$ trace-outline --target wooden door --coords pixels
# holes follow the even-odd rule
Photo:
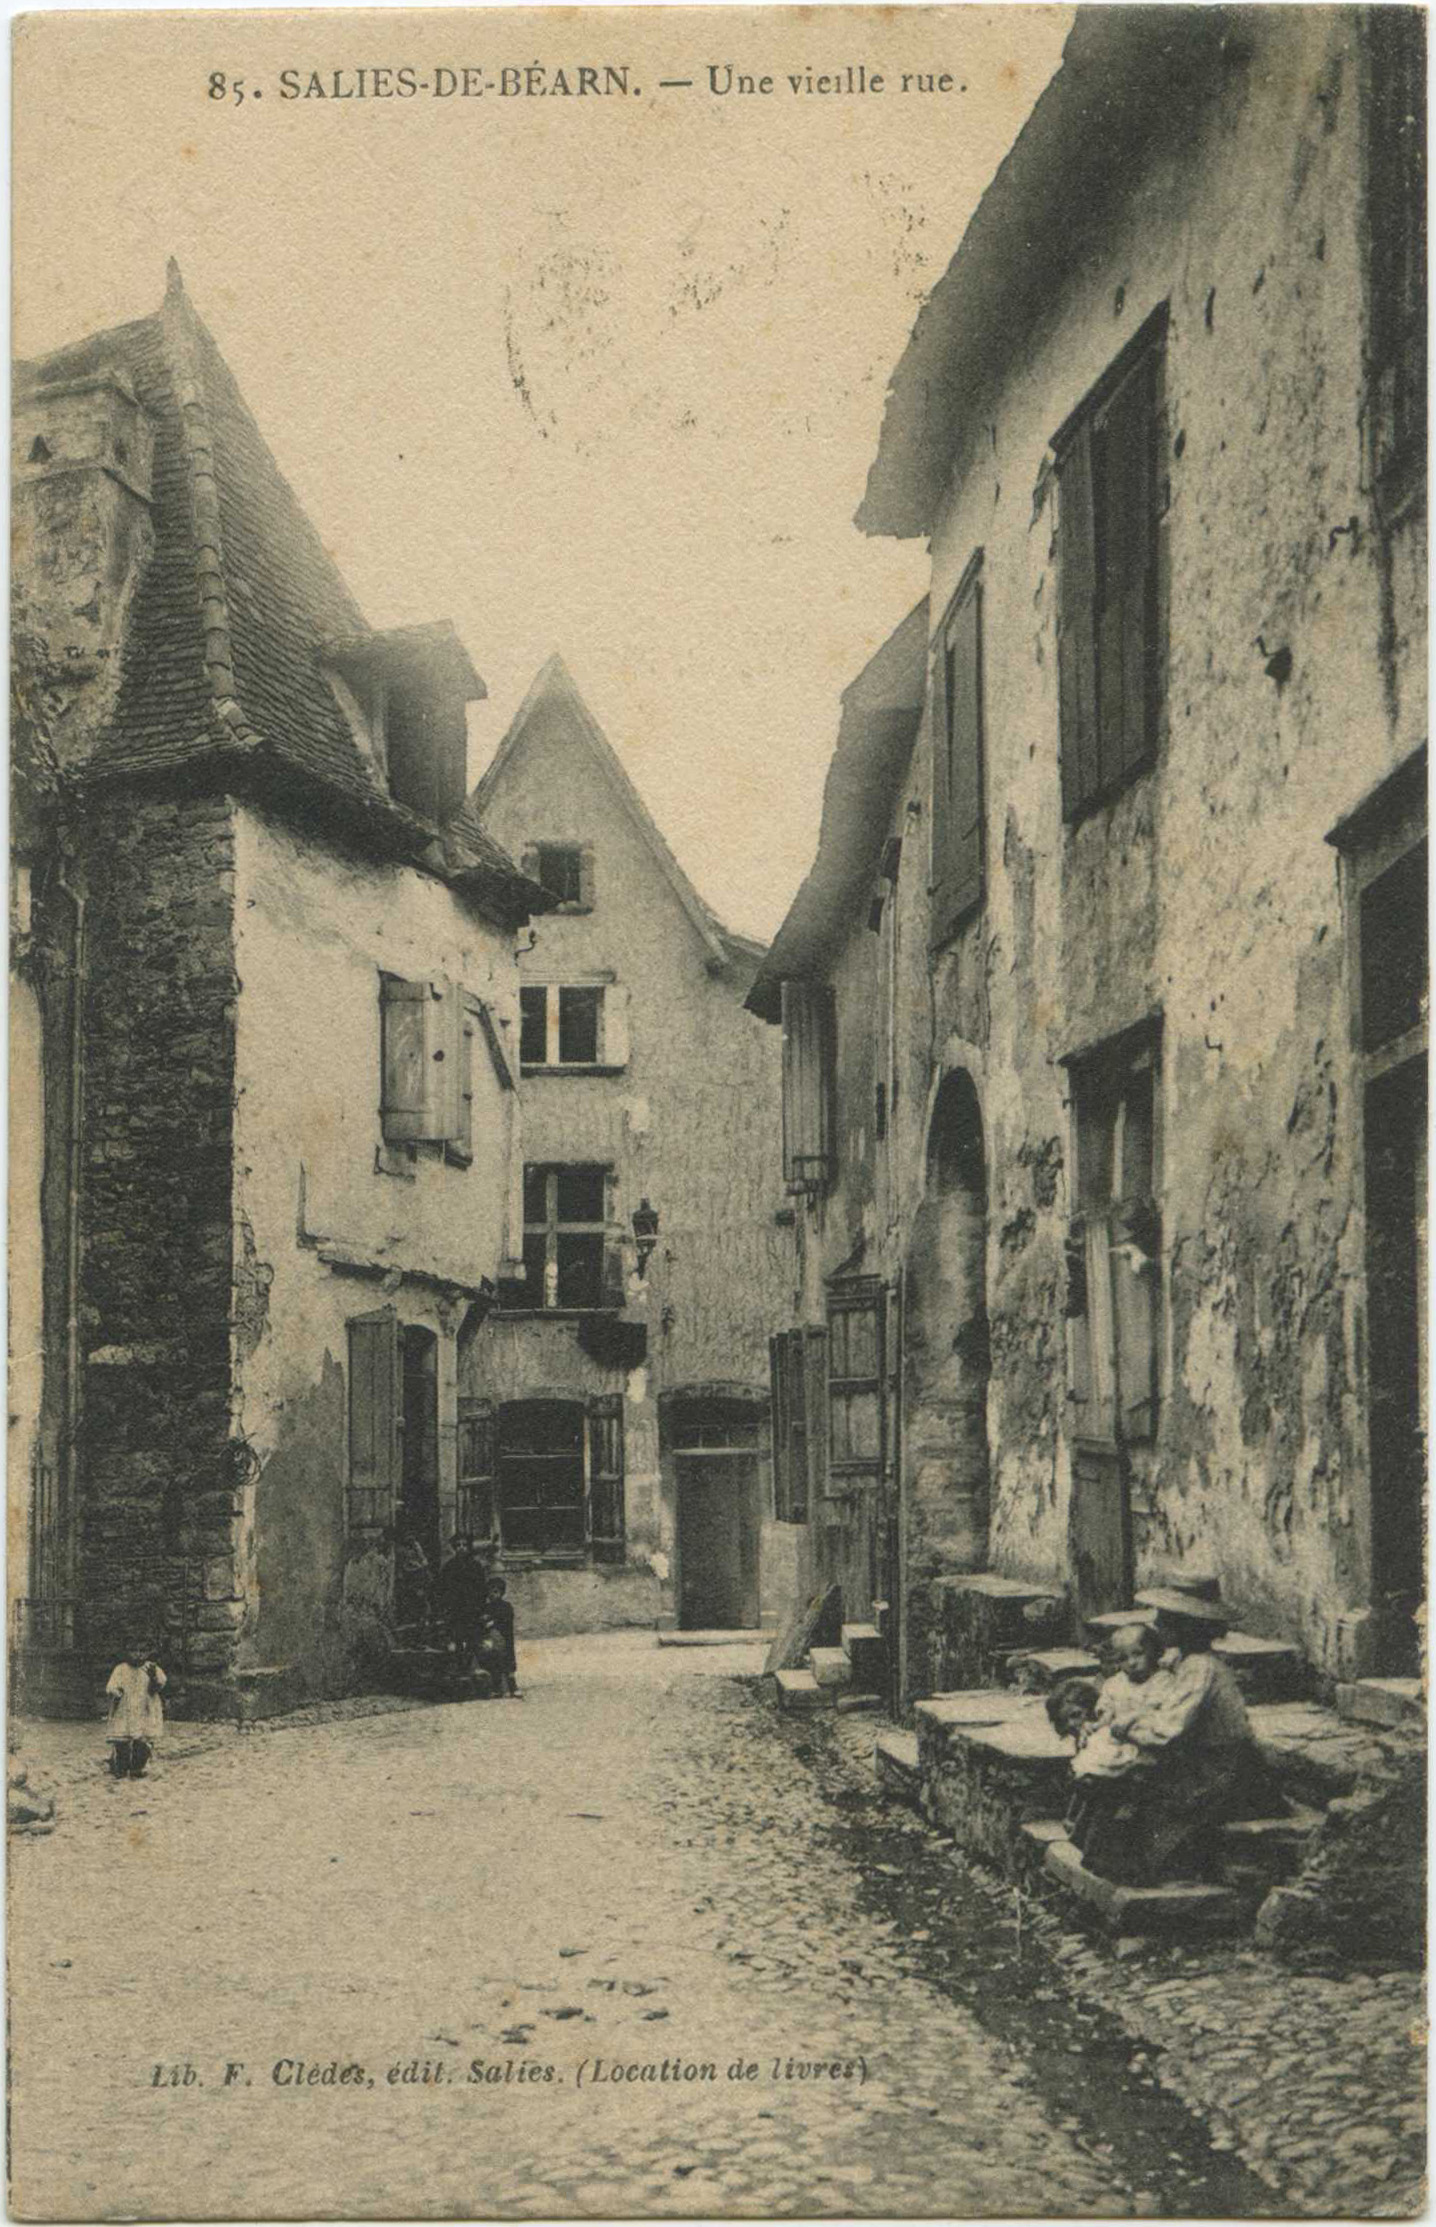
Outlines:
[[[683,1629],[741,1629],[758,1628],[758,1573],[757,1462],[752,1452],[681,1453],[677,1459],[679,1622]]]
[[[1126,1460],[1120,1449],[1078,1448],[1074,1457],[1069,1522],[1069,1546],[1074,1602],[1079,1619],[1131,1605],[1133,1577],[1130,1504]]]

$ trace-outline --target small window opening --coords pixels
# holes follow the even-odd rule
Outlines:
[[[581,852],[579,846],[540,844],[537,849],[537,879],[561,903],[577,905],[583,901]]]

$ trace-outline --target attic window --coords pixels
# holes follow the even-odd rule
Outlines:
[[[590,845],[540,842],[525,850],[523,862],[525,872],[554,895],[559,910],[586,911],[593,908],[593,851]]]
[[[51,460],[52,452],[42,436],[37,436],[33,442],[29,452],[29,461],[33,463],[42,464]]]
[[[434,824],[443,825],[464,802],[467,749],[465,704],[486,694],[483,685],[447,623],[356,635],[329,642],[320,653],[327,677],[357,744],[370,756],[395,802]]]

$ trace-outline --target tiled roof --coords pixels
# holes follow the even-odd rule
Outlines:
[[[115,329],[16,370],[17,388],[56,383],[110,364],[122,368],[154,422],[154,555],[138,587],[129,622],[116,715],[85,771],[89,783],[145,778],[173,770],[205,768],[328,831],[342,826],[398,856],[418,858],[433,844],[435,829],[392,798],[375,763],[358,743],[322,670],[321,653],[337,639],[352,642],[372,631],[271,454],[230,372],[172,268],[160,314]],[[477,901],[515,919],[550,908],[553,900],[486,835],[470,803],[442,831],[448,870]]]
[[[863,917],[922,716],[926,679],[929,604],[924,597],[843,692],[838,738],[826,780],[817,855],[763,962],[745,1002],[749,1009],[770,1022],[780,1019],[783,981],[823,976],[835,952]]]

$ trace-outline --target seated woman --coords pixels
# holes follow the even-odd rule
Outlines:
[[[1072,1766],[1078,1791],[1071,1831],[1088,1867],[1114,1880],[1140,1885],[1203,1868],[1211,1855],[1213,1830],[1235,1816],[1259,1814],[1264,1800],[1263,1778],[1241,1695],[1231,1672],[1209,1653],[1212,1640],[1227,1628],[1220,1610],[1173,1592],[1152,1599],[1160,1629],[1135,1623],[1115,1635],[1119,1672],[1104,1685],[1093,1719],[1093,1733],[1080,1745]],[[1172,1654],[1158,1660],[1163,1636],[1174,1641]]]

